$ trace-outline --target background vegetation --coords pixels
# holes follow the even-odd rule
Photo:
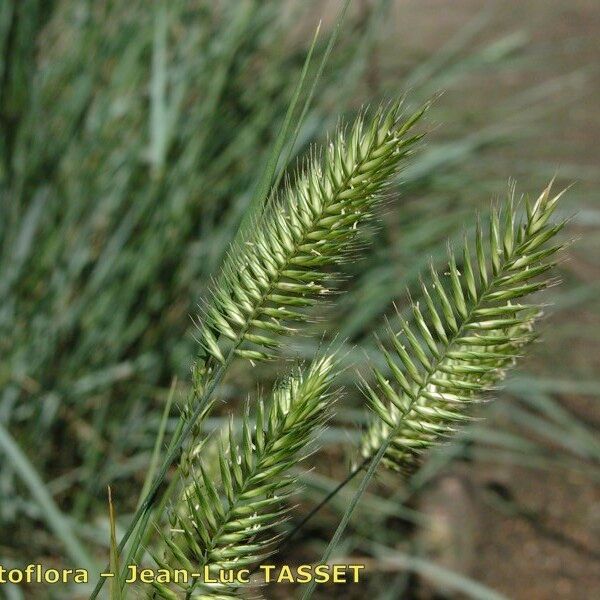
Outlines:
[[[170,388],[183,398],[195,349],[190,320],[251,198],[294,91],[319,16],[329,28],[339,2],[217,1],[142,2],[9,0],[0,4],[0,563],[73,565],[105,561],[110,538],[105,487],[111,485],[119,525],[136,507]],[[576,598],[600,588],[597,565],[600,555],[598,396],[598,207],[595,136],[599,127],[591,98],[598,85],[591,37],[600,12],[586,2],[479,3],[465,0],[440,10],[442,2],[355,2],[323,74],[294,146],[283,150],[292,162],[332,131],[340,114],[351,117],[363,101],[374,102],[408,92],[411,107],[443,90],[429,117],[434,126],[427,144],[402,175],[401,195],[382,212],[382,229],[370,231],[370,250],[362,260],[347,264],[348,288],[321,316],[346,344],[345,360],[360,367],[365,354],[379,360],[371,333],[382,329],[395,302],[401,310],[429,260],[443,262],[446,238],[459,241],[477,209],[486,211],[490,197],[504,193],[508,175],[516,176],[521,191],[536,192],[556,172],[561,183],[577,181],[561,210],[573,217],[567,234],[580,236],[561,268],[564,285],[553,290],[542,342],[501,394],[501,401],[481,410],[487,421],[465,431],[400,488],[397,476],[382,474],[364,501],[342,551],[367,562],[370,575],[356,594],[383,597],[554,597]],[[349,388],[310,471],[302,471],[301,505],[305,513],[341,480],[354,460],[364,400]],[[316,516],[284,552],[287,563],[318,558],[344,508],[351,488]],[[252,367],[239,363],[220,393],[236,405],[260,380],[267,388],[283,365]],[[0,589],[8,597],[75,597],[74,591],[6,587]],[[294,341],[288,356],[311,356],[322,342],[316,322],[313,337]],[[319,36],[313,72],[326,49],[327,35]],[[214,412],[207,426],[220,426],[227,411]],[[167,422],[167,436],[179,417],[175,405]],[[279,588],[268,593],[288,597],[292,591]]]

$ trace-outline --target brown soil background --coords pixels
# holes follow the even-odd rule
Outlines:
[[[600,597],[600,488],[586,477],[574,472],[550,473],[508,465],[502,468],[475,463],[439,483],[432,499],[424,502],[431,514],[438,515],[441,522],[449,521],[454,532],[466,520],[470,521],[472,552],[462,569],[470,575],[511,598],[526,599],[588,599]],[[396,3],[396,20],[401,34],[426,47],[438,43],[484,6],[490,6],[498,31],[523,30],[529,35],[531,48],[544,47],[543,51],[523,73],[516,72],[477,81],[468,101],[474,109],[529,85],[600,63],[600,2],[589,0],[536,0],[479,2],[464,0],[446,2],[422,0]],[[588,75],[585,86],[571,102],[568,97],[559,115],[546,120],[533,142],[511,149],[507,157],[508,163],[535,158],[555,162],[559,170],[562,163],[573,164],[597,171],[600,155],[597,141],[600,136],[598,105],[600,82],[597,70]],[[491,482],[501,482],[514,502],[534,515],[532,520],[504,515],[485,502],[485,490]],[[600,350],[598,341],[575,340],[569,355],[581,355],[577,359],[584,371],[598,373]],[[584,419],[598,420],[600,410],[593,398],[561,397],[562,402]],[[571,256],[571,265],[590,282],[599,280],[598,253],[589,257]],[[576,186],[587,206],[598,206],[597,182],[578,181]],[[599,315],[590,308],[571,315],[574,320],[587,322],[598,331]],[[558,346],[545,349],[544,356],[554,356],[557,363],[564,362],[564,349]],[[449,564],[460,562],[451,557],[446,559]]]
[[[419,508],[435,518],[435,532],[420,539],[439,563],[462,572],[511,598],[527,600],[600,598],[600,488],[595,480],[576,470],[554,473],[507,464],[476,462],[449,468],[421,500]],[[596,0],[489,0],[396,0],[386,46],[379,49],[383,62],[387,51],[411,53],[408,62],[442,47],[444,43],[481,10],[490,10],[492,23],[479,37],[484,40],[513,31],[524,31],[528,36],[527,52],[533,52],[526,67],[471,78],[466,89],[449,91],[440,101],[449,105],[458,103],[474,115],[474,120],[491,105],[535,84],[590,67],[583,84],[573,89],[564,87],[561,109],[542,119],[536,133],[524,143],[505,149],[498,155],[497,174],[514,175],[527,187],[527,167],[520,163],[545,162],[556,165],[560,176],[562,165],[576,166],[577,209],[598,209],[600,114],[597,107],[600,94],[600,3]],[[590,326],[588,336],[572,335],[566,349],[563,340],[545,334],[543,354],[528,362],[529,368],[542,372],[573,377],[573,370],[593,378],[600,365],[600,344],[594,333],[600,330],[597,302],[576,308],[568,316],[575,324]],[[599,278],[598,226],[585,229],[588,250],[569,252],[569,268],[584,282],[597,286]],[[563,396],[558,400],[597,432],[600,413],[595,397]],[[415,594],[423,598],[457,597],[418,583]],[[497,508],[502,497],[519,506],[522,515],[515,516]],[[334,9],[340,4],[330,1],[329,6]]]

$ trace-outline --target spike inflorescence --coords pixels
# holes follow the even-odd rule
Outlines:
[[[474,253],[466,239],[462,251],[462,273],[458,267],[458,259],[451,250],[445,283],[435,269],[431,267],[431,285],[422,285],[425,312],[417,302],[411,305],[414,326],[402,319],[399,333],[390,330],[391,349],[382,348],[390,375],[389,380],[380,369],[374,369],[374,384],[364,386],[374,417],[363,437],[362,453],[365,458],[373,457],[385,443],[390,442],[382,460],[387,466],[406,473],[414,472],[424,450],[448,437],[459,424],[471,419],[470,409],[503,378],[507,369],[514,364],[523,347],[533,339],[532,326],[541,313],[540,307],[534,303],[522,303],[523,298],[548,286],[551,280],[544,277],[554,265],[552,258],[560,248],[560,244],[549,244],[565,223],[550,224],[549,220],[562,193],[552,197],[549,185],[534,204],[527,202],[524,222],[518,224],[512,190],[505,208],[492,211],[489,226],[489,240],[486,246],[481,228],[477,227]]]
[[[334,358],[325,357],[316,360],[305,372],[290,377],[275,390],[270,403],[258,402],[254,428],[247,411],[241,430],[241,439],[237,439],[231,425],[227,441],[221,443],[218,455],[220,485],[216,484],[205,466],[198,464],[172,518],[171,536],[163,536],[168,552],[164,559],[155,559],[161,568],[203,573],[205,566],[213,578],[221,569],[239,569],[253,565],[270,554],[279,536],[273,530],[287,515],[290,508],[283,503],[294,492],[296,478],[288,471],[304,457],[315,432],[324,424],[332,398],[329,389],[334,373]],[[199,579],[181,586],[186,598],[236,598],[236,586],[203,583]],[[154,583],[154,596],[170,599],[179,597],[174,590],[160,583]]]
[[[375,205],[381,198],[387,184],[421,136],[409,134],[425,108],[403,120],[400,103],[386,111],[380,110],[368,127],[360,117],[346,136],[340,131],[322,154],[311,159],[295,184],[287,184],[283,192],[271,201],[244,239],[233,246],[198,320],[199,340],[202,350],[196,369],[201,374],[212,365],[223,363],[228,352],[247,359],[258,361],[268,359],[280,343],[280,336],[292,333],[290,323],[305,321],[307,308],[329,292],[327,268],[338,263],[346,256],[357,233],[358,226],[371,216]]]

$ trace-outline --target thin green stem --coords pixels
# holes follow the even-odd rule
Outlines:
[[[163,413],[156,438],[147,474],[139,498],[138,507],[150,488],[152,482],[157,468],[160,456],[160,452],[173,399],[175,394],[175,390],[177,379],[173,378],[166,403],[164,408]]]
[[[300,77],[285,115],[283,123],[276,139],[265,167],[255,189],[238,231],[238,235],[245,233],[252,223],[252,219],[256,216],[260,216],[267,204],[269,192],[277,166],[291,123],[304,83],[320,31],[320,25],[316,30],[302,69]]]
[[[314,507],[306,514],[303,518],[282,540],[277,549],[279,551],[285,548],[295,537],[299,531],[303,529],[308,522],[317,514],[368,465],[372,457],[368,457],[363,460],[361,464],[356,467],[332,490]]]
[[[357,505],[368,486],[391,441],[392,437],[389,435],[381,446],[371,462],[367,471],[343,516],[335,532],[322,557],[321,562],[326,563],[337,546],[350,520]],[[302,600],[308,600],[312,595],[316,586],[316,581],[313,579],[307,586],[302,596]]]
[[[243,342],[247,331],[260,306],[265,302],[273,288],[272,284],[263,294],[261,299],[254,311],[248,318],[235,343],[229,350],[225,359],[213,374],[200,399],[196,401],[196,406],[190,416],[182,415],[180,423],[188,419],[175,443],[172,443],[156,479],[145,498],[139,506],[117,549],[120,554],[139,523],[140,524],[134,540],[140,541],[143,537],[149,521],[146,517],[156,500],[158,490],[165,478],[168,470],[178,456],[183,445],[193,432],[196,422],[202,414],[210,405],[211,396],[222,380],[235,355],[235,351]],[[90,600],[96,598],[104,583],[104,578],[100,578],[90,597]],[[133,543],[128,553],[129,560],[137,553],[137,546]],[[287,262],[279,270],[280,274],[287,265]],[[106,568],[110,569],[110,565]]]
[[[485,301],[489,293],[493,290],[504,275],[506,267],[515,255],[522,253],[522,249],[528,240],[526,240],[513,249],[510,255],[503,258],[502,266],[483,288],[478,295],[477,300],[471,305],[470,309],[453,336],[449,338],[445,348],[445,352],[433,363],[422,383],[412,399],[400,416],[398,425],[390,431],[373,457],[366,474],[343,515],[334,535],[321,558],[321,563],[326,563],[338,544],[348,524],[357,505],[367,488],[387,450],[396,435],[403,425],[402,421],[410,411],[418,398],[429,383],[431,378],[445,359],[455,342],[469,326],[474,313]],[[314,592],[316,582],[312,581],[307,586],[302,596],[302,600],[309,600]]]
[[[138,509],[145,497],[149,489],[154,477],[160,456],[160,447],[162,443],[170,410],[175,393],[176,381],[176,377],[172,383],[162,417],[147,476],[144,483],[138,504]],[[137,564],[140,557],[139,555],[148,536],[143,536],[147,530],[149,521],[152,513],[148,512],[144,516],[135,532],[132,543],[129,548],[120,576],[120,580],[121,590],[124,586],[125,576],[128,570],[128,566],[134,559]],[[168,499],[176,485],[176,477],[169,484],[166,492],[162,495],[161,500],[158,506],[159,514],[162,512],[160,508],[165,506]],[[180,419],[169,448],[178,440],[184,420]]]
[[[167,474],[168,470],[177,458],[183,445],[192,433],[198,418],[206,408],[216,388],[221,382],[227,369],[234,357],[234,348],[232,348],[227,355],[222,365],[217,368],[200,399],[196,403],[194,410],[187,420],[176,443],[172,445],[166,456],[156,477],[146,496],[135,513],[117,548],[118,552],[122,553],[129,539],[141,520],[151,509],[158,497],[158,491]],[[106,579],[100,578],[90,596],[90,600],[96,599]],[[144,532],[142,527],[138,533],[141,538]],[[111,569],[109,564],[106,569]]]
[[[318,68],[302,110],[288,148],[288,153],[279,173],[272,187],[271,200],[274,196],[273,192],[278,189],[284,174],[286,165],[288,164],[302,124],[308,111],[316,90],[316,87],[333,48],[336,42],[348,8],[350,4],[351,0],[346,0],[340,11],[337,21],[331,34],[324,54]],[[318,33],[318,28],[315,37],[315,41]]]

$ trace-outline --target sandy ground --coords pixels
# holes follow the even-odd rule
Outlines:
[[[498,156],[498,172],[505,170],[526,182],[531,163],[554,165],[565,180],[576,180],[576,209],[590,208],[591,219],[597,219],[599,204],[600,114],[598,110],[600,59],[600,2],[596,0],[489,0],[396,0],[388,27],[386,51],[396,46],[398,55],[391,60],[401,65],[443,47],[463,25],[485,10],[490,16],[490,24],[477,38],[483,41],[515,30],[526,33],[529,62],[522,67],[472,78],[464,89],[450,91],[441,102],[459,104],[474,115],[485,114],[487,108],[532,85],[572,75],[573,81],[547,93],[553,100],[560,97],[560,108],[541,120],[533,137]],[[527,600],[600,598],[600,487],[590,478],[574,471],[551,473],[510,465],[475,463],[451,468],[420,501],[420,508],[435,517],[439,526],[433,536],[422,540],[437,560],[484,583],[511,598]],[[574,335],[566,355],[564,345],[551,339],[539,360],[543,369],[565,374],[598,372],[600,345],[592,336]],[[588,245],[570,253],[570,268],[581,281],[597,284],[600,278],[598,245],[588,238],[600,239],[597,226],[582,229]],[[560,397],[563,404],[591,426],[600,422],[600,408],[593,397]],[[596,306],[580,306],[569,315],[578,328],[600,331],[600,319]],[[419,583],[411,593],[424,598],[448,597]]]
[[[514,466],[502,467],[479,464],[462,468],[442,479],[423,506],[441,522],[450,521],[455,531],[467,518],[472,532],[471,550],[463,563],[463,571],[513,599],[584,599],[600,597],[600,488],[586,477],[572,472],[550,474]],[[447,39],[477,12],[487,8],[493,16],[494,29],[498,31],[524,30],[529,37],[534,57],[524,71],[507,73],[477,80],[465,101],[475,109],[517,92],[525,86],[577,72],[600,63],[600,1],[584,0],[457,1],[401,0],[395,6],[395,23],[401,36],[414,47],[431,48]],[[564,91],[564,108],[543,122],[538,134],[528,143],[508,151],[506,164],[535,160],[555,162],[560,172],[561,165],[575,165],[579,202],[598,209],[598,178],[600,122],[598,107],[600,80],[597,69],[586,74],[584,84]],[[582,370],[597,373],[600,346],[576,341],[569,353],[586,363]],[[590,282],[600,279],[597,257],[573,253],[571,266]],[[600,409],[590,399],[571,397],[561,400],[584,419],[599,419]],[[600,318],[589,306],[571,315],[578,322],[588,320],[598,330]],[[520,507],[521,516],[510,515],[510,510],[499,510],[498,499]],[[545,355],[561,356],[564,368],[564,348],[548,349]],[[457,543],[450,535],[450,545],[441,553],[447,555]],[[449,564],[462,562],[445,556]]]

